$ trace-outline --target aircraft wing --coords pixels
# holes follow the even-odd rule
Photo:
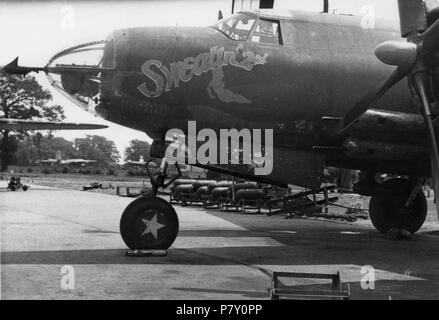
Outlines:
[[[14,119],[0,118],[0,130],[11,130],[9,131],[18,130],[89,130],[109,128],[107,127],[109,126],[96,124],[76,123],[42,121],[28,120]]]

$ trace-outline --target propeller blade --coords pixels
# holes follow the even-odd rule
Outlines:
[[[423,49],[431,53],[435,53],[435,52],[439,51],[439,20],[437,20],[423,35]]]
[[[396,84],[408,75],[409,70],[401,68],[397,68],[394,72],[389,78],[382,83],[374,90],[369,93],[361,99],[359,103],[354,106],[347,114],[345,117],[343,129],[338,133],[338,135],[342,134],[345,130],[349,128],[353,123],[367,111],[374,106],[379,99],[389,90]]]
[[[427,15],[427,20],[428,26],[431,26],[435,21],[439,19],[439,2],[436,1],[438,0],[427,0],[425,1],[426,5]]]
[[[431,148],[431,173],[433,180],[434,184],[437,213],[439,219],[439,169],[439,154],[436,136],[433,124],[430,104],[427,95],[426,90],[426,86],[423,74],[419,73],[414,75],[414,79],[417,89],[419,98],[421,101],[424,113],[425,120],[428,130],[430,140]]]
[[[438,218],[438,222],[439,220],[439,168],[434,159],[433,154],[431,156],[431,172],[432,176],[433,184],[435,198],[435,202]]]
[[[401,32],[402,37],[407,38],[414,35],[421,33],[427,29],[427,24],[426,9],[425,5],[424,0],[398,0],[400,20]]]
[[[415,83],[418,91],[418,95],[422,105],[426,124],[428,131],[431,144],[432,152],[435,161],[439,168],[439,154],[436,137],[433,124],[431,110],[430,103],[427,96],[426,90],[426,86],[424,78],[422,74],[419,73],[414,75]]]

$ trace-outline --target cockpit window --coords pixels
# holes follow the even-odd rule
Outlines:
[[[268,44],[282,44],[280,34],[279,21],[259,19],[252,35],[251,40],[253,42]]]
[[[254,24],[256,20],[254,17],[251,17],[244,14],[236,14],[229,18],[224,19],[218,22],[214,27],[215,28],[223,33],[231,39],[241,41],[246,41]]]

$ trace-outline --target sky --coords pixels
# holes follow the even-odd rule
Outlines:
[[[43,66],[56,53],[66,48],[86,42],[105,39],[112,30],[121,28],[147,26],[206,26],[214,23],[217,19],[219,9],[226,16],[230,14],[232,0],[167,0],[107,1],[103,0],[95,1],[48,1],[30,1],[21,0],[17,1],[0,1],[0,65],[5,65],[19,55],[21,65],[30,66]],[[51,87],[44,75],[33,74],[44,88],[51,90],[54,102],[63,106],[67,117],[65,121],[109,124],[109,129],[93,131],[65,131],[54,134],[70,140],[90,134],[102,135],[115,142],[122,156],[131,139],[136,139],[152,142],[146,134],[116,125],[95,117],[76,106]],[[330,12],[345,13],[359,15],[364,14],[365,8],[374,8],[376,18],[398,20],[397,0],[330,0]],[[283,9],[321,11],[323,0],[275,0],[275,9]],[[237,10],[254,8],[258,5],[258,0],[235,0]]]

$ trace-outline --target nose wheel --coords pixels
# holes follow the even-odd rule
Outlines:
[[[120,223],[120,231],[122,238],[127,246],[132,250],[167,250],[173,243],[177,236],[179,228],[179,223],[177,215],[173,207],[166,201],[160,198],[143,197],[135,200],[126,208],[122,215]]]
[[[181,174],[177,163],[176,166],[178,173],[176,177],[166,183],[168,163],[164,157],[157,173],[151,173],[149,169],[149,165],[153,160],[149,161],[146,168],[149,176],[152,188],[148,195],[137,199],[130,204],[123,212],[120,222],[120,232],[123,240],[128,247],[132,250],[166,250],[172,245],[177,236],[179,228],[179,223],[177,214],[171,204],[161,198],[157,197],[157,193],[160,188],[166,188],[176,180]]]

